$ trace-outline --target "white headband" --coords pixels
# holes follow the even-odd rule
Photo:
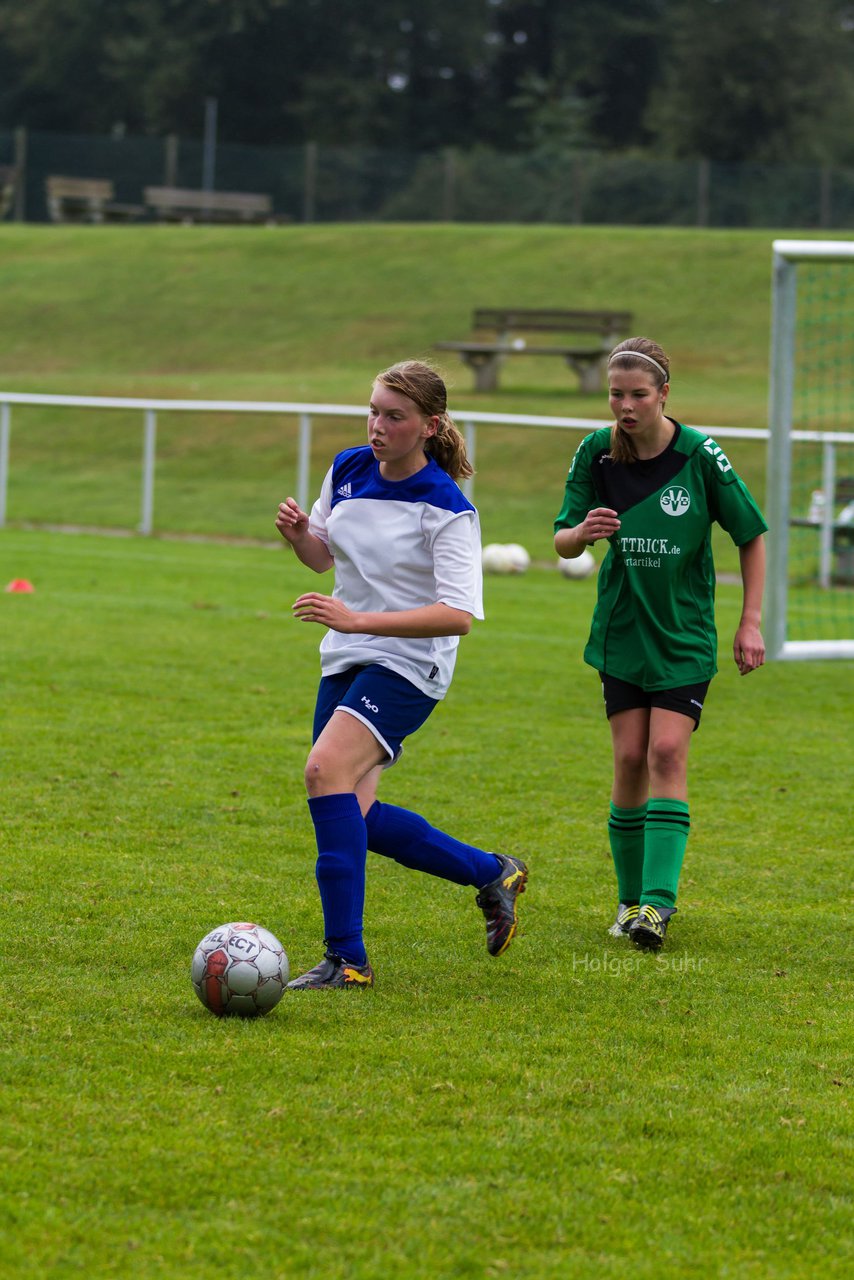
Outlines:
[[[609,366],[612,361],[621,357],[635,357],[649,362],[662,374],[666,382],[669,382],[669,374],[656,360],[642,352],[631,350],[624,350],[613,353],[609,359]]]

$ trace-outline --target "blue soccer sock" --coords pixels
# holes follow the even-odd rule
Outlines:
[[[316,875],[323,911],[326,946],[352,965],[363,965],[367,959],[362,936],[367,845],[365,824],[355,793],[343,793],[311,798],[308,803],[315,831],[318,852]]]
[[[393,859],[402,865],[460,884],[481,888],[500,874],[501,865],[495,855],[461,842],[433,827],[421,816],[405,809],[376,801],[365,816],[368,848],[373,852]]]

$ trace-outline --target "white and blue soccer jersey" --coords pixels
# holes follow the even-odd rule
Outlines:
[[[335,596],[356,612],[394,612],[442,603],[483,619],[480,526],[477,512],[453,479],[432,459],[415,475],[397,482],[384,480],[370,447],[362,446],[344,451],[336,457],[311,512],[310,531],[327,545],[335,561]],[[355,665],[377,663],[399,673],[429,697],[442,699],[451,683],[459,640],[458,636],[415,638],[340,633],[329,629],[320,646],[322,674],[331,676]]]

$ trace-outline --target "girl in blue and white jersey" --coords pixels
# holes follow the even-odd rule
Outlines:
[[[479,890],[476,900],[486,919],[488,952],[498,956],[509,946],[517,927],[516,900],[528,877],[523,861],[465,844],[434,828],[418,814],[376,800],[381,773],[400,757],[403,740],[421,726],[450,687],[460,636],[469,632],[473,618],[483,618],[479,519],[455,481],[473,474],[462,437],[448,413],[445,383],[433,368],[419,361],[404,361],[380,373],[374,382],[367,422],[368,443],[337,455],[309,516],[290,496],[279,508],[275,524],[301,561],[318,574],[334,569],[333,593],[305,592],[293,605],[296,618],[328,627],[320,646],[321,677],[305,779],[318,850],[316,874],[324,917],[325,955],[319,964],[290,983],[294,989],[371,986],[375,978],[363,942],[366,852],[370,850],[405,865]]]

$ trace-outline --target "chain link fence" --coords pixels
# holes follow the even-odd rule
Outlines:
[[[215,191],[264,193],[270,197],[277,222],[437,221],[778,228],[845,229],[854,225],[854,169],[797,165],[777,166],[666,160],[643,155],[585,153],[501,153],[482,146],[466,152],[452,148],[421,154],[361,147],[217,145],[213,152],[202,142],[170,136],[165,138],[60,134],[19,129],[0,133],[0,171],[5,171],[0,212],[5,218],[34,222],[50,220],[45,184],[51,175],[112,181],[115,201],[142,206],[140,217],[154,220],[153,210],[145,207],[144,188],[156,185],[201,190],[207,177]]]

